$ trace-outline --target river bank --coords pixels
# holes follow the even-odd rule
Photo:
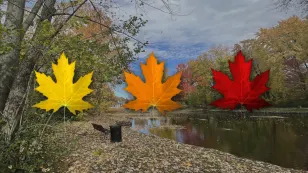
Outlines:
[[[171,112],[167,112],[167,115],[170,115],[180,113],[202,112],[223,112],[238,113],[243,112],[252,114],[255,113],[279,113],[286,114],[290,113],[307,114],[308,116],[308,108],[277,108],[273,107],[263,108],[259,110],[254,110],[251,112],[250,112],[245,109],[241,110],[240,109],[236,110],[230,110],[232,111],[225,109],[213,109],[199,108],[195,108],[183,107],[183,108],[176,110],[175,110]],[[140,114],[140,113],[129,110],[122,108],[111,108],[110,111],[113,112],[127,112],[131,114]],[[151,114],[152,110],[153,109],[149,109],[150,110],[146,112]],[[155,109],[154,108],[154,113],[158,112]]]
[[[129,113],[117,113],[113,112],[100,117],[97,116],[88,118],[84,121],[67,123],[65,126],[67,130],[66,137],[66,141],[74,141],[74,143],[70,143],[71,147],[75,148],[68,157],[62,160],[62,168],[66,168],[65,172],[70,173],[103,172],[228,172],[232,173],[251,172],[306,172],[304,171],[284,168],[263,162],[249,160],[237,157],[233,155],[216,150],[193,146],[180,143],[167,139],[162,138],[152,135],[148,135],[142,134],[128,127],[122,127],[122,137],[123,141],[119,143],[111,143],[108,135],[104,135],[98,131],[93,130],[91,122],[100,124],[107,128],[111,125],[115,125],[116,121],[128,120],[129,117],[138,116],[138,113],[129,115]]]
[[[268,108],[263,108],[259,110],[254,110],[251,112],[250,112],[245,109],[231,110],[232,111],[225,109],[226,110],[220,109],[206,109],[198,108],[200,109],[188,108],[180,109],[169,113],[185,112],[190,111],[200,111],[217,112],[234,112],[232,113],[240,112],[244,112],[253,114],[254,113],[307,113],[308,115],[308,108],[280,108],[270,107]]]

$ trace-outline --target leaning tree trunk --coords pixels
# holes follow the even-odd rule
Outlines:
[[[3,131],[5,136],[5,140],[8,142],[12,140],[13,135],[19,124],[20,123],[21,113],[23,109],[23,105],[27,95],[27,88],[29,80],[28,80],[27,76],[31,76],[30,75],[33,70],[34,69],[31,69],[35,64],[34,58],[29,57],[31,56],[35,56],[35,57],[39,56],[37,51],[36,53],[35,51],[34,53],[35,49],[30,49],[27,53],[26,55],[28,55],[21,63],[19,72],[15,79],[11,90],[9,94],[9,96],[5,105],[5,108],[3,112],[4,119],[6,123],[4,127],[3,126]]]
[[[21,43],[23,35],[23,29],[22,25],[24,14],[25,0],[10,0],[7,5],[6,18],[4,24],[8,31],[3,36],[3,41],[8,45],[12,46],[12,50],[1,56],[0,57],[0,113],[4,109],[5,103],[9,94],[10,89],[12,85],[14,78],[18,65],[18,63],[20,52]]]
[[[0,80],[0,112],[2,112],[4,108],[10,89],[13,83],[16,68],[18,67],[18,63],[20,51],[20,46],[25,33],[32,24],[33,26],[33,21],[42,5],[44,0],[38,0],[33,7],[30,13],[24,21],[25,22],[21,23],[24,16],[24,1],[10,0],[12,1],[8,1],[7,13],[6,18],[4,25],[9,29],[11,29],[11,32],[4,34],[3,38],[6,43],[14,45],[13,50],[4,55],[0,56],[0,75],[1,73]],[[18,21],[15,19],[19,19]]]
[[[36,58],[45,53],[45,47],[41,44],[36,43],[28,50],[24,58],[21,62],[19,66],[20,69],[12,86],[7,100],[5,106],[3,113],[4,119],[6,123],[2,130],[4,134],[6,142],[10,142],[18,126],[18,122],[20,121],[22,110],[25,101],[24,94],[27,90],[27,88],[31,73],[35,66]],[[45,0],[45,2],[41,14],[41,19],[38,24],[37,28],[34,35],[32,39],[36,40],[42,30],[41,23],[42,21],[47,20],[50,22],[53,15],[56,11],[55,7],[56,0]],[[67,21],[73,16],[82,5],[86,3],[87,0],[84,0],[71,14],[56,30],[51,37],[47,38],[50,42],[53,40],[64,26]]]
[[[4,119],[6,123],[2,130],[3,130],[6,142],[10,142],[12,138],[14,133],[18,127],[20,120],[22,111],[24,106],[24,102],[26,98],[27,89],[30,81],[29,80],[31,74],[34,69],[36,62],[36,58],[41,56],[43,53],[45,48],[40,44],[36,43],[37,37],[39,37],[42,30],[41,21],[47,20],[51,21],[52,14],[56,11],[54,7],[56,0],[46,0],[41,14],[41,18],[38,24],[34,35],[32,38],[34,45],[29,49],[27,51],[24,58],[21,62],[19,66],[19,70],[12,86],[8,97],[5,106],[3,113]]]

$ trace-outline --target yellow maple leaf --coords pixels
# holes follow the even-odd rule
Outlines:
[[[63,52],[58,60],[58,65],[52,63],[52,68],[56,79],[55,83],[50,76],[47,76],[43,73],[35,72],[37,80],[39,86],[34,89],[41,93],[49,99],[40,102],[32,107],[34,107],[42,109],[46,109],[46,111],[53,109],[53,112],[56,112],[60,107],[64,106],[68,108],[70,112],[76,115],[76,110],[81,111],[85,109],[92,108],[93,106],[87,102],[83,101],[82,98],[93,91],[87,87],[90,85],[93,72],[90,73],[82,77],[75,83],[73,83],[74,72],[75,68],[75,62],[69,64],[67,58]]]
[[[172,97],[181,92],[182,91],[176,87],[180,84],[181,72],[169,77],[165,83],[162,83],[163,72],[164,68],[164,62],[158,64],[153,52],[152,52],[147,60],[146,65],[141,63],[141,67],[143,74],[145,78],[145,82],[142,81],[140,77],[130,73],[124,71],[126,81],[128,85],[125,89],[138,99],[129,102],[122,107],[136,110],[136,111],[141,109],[144,113],[150,106],[156,107],[163,115],[165,110],[170,111],[181,107],[180,104],[171,100]]]

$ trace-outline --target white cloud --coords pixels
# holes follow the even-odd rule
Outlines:
[[[202,45],[197,52],[205,51],[207,45],[218,45],[216,44],[232,45],[242,40],[254,37],[255,33],[261,28],[271,27],[277,24],[279,20],[285,19],[296,13],[294,12],[287,13],[277,10],[274,1],[264,0],[205,0],[175,0],[171,1],[180,6],[172,6],[172,9],[181,10],[175,14],[192,14],[184,16],[172,16],[145,5],[143,9],[147,12],[145,13],[134,6],[136,5],[129,0],[121,0],[120,7],[117,11],[118,16],[123,14],[125,19],[130,15],[134,15],[142,13],[146,16],[143,17],[149,21],[137,38],[143,41],[149,41],[150,44],[155,45],[162,43],[166,44],[168,48],[156,48],[150,47],[145,54],[147,54],[153,51],[161,56],[169,58],[181,57],[192,58],[188,55],[196,55],[189,50],[196,44]],[[166,11],[168,10],[163,7],[162,1],[158,0],[147,1],[152,5]],[[144,53],[139,56],[144,56]]]
[[[145,6],[144,10],[146,11],[144,18],[149,21],[139,34],[137,38],[142,41],[149,41],[150,45],[146,48],[146,52],[139,54],[139,58],[143,58],[153,51],[159,57],[163,59],[170,59],[169,68],[174,71],[177,63],[184,62],[179,60],[195,58],[202,53],[206,51],[209,47],[220,44],[228,46],[232,46],[242,40],[246,39],[253,38],[260,28],[267,28],[278,24],[278,21],[286,19],[291,16],[297,14],[293,11],[288,11],[288,15],[284,12],[277,10],[273,0],[183,0],[173,0],[172,1],[180,6],[172,9],[181,9],[177,14],[192,14],[184,16],[172,16],[150,7]],[[119,10],[115,10],[118,16],[124,15],[127,20],[129,15],[137,15],[142,12],[135,8],[134,1],[128,0],[121,0],[120,6]],[[143,0],[154,6],[166,11],[161,0],[153,0],[149,1]],[[136,63],[131,65],[134,71],[140,71],[139,63]],[[117,94],[127,97],[127,92],[119,89]]]

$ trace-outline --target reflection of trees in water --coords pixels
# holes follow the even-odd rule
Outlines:
[[[194,145],[198,145],[200,143],[199,138],[200,137],[196,136],[196,133],[191,132],[194,130],[192,130],[193,128],[192,123],[188,123],[185,125],[185,129],[181,131],[182,137],[182,139],[184,143]]]
[[[146,127],[150,128],[155,127],[161,126],[159,125],[164,124],[164,121],[159,120],[161,119],[151,118],[147,118],[149,119],[134,119],[133,121],[135,125],[137,125]]]
[[[272,133],[271,137],[270,139],[271,141],[270,144],[271,142],[270,147],[270,151],[269,149],[270,154],[275,156],[276,154],[276,121],[272,121],[272,131],[271,129]],[[272,157],[271,156],[269,162],[271,162],[272,164],[273,160],[272,162]]]
[[[157,135],[161,137],[170,139],[175,140],[176,140],[176,131],[175,129],[165,128],[153,128],[148,130],[153,134]]]
[[[271,119],[273,118],[241,118],[229,116],[202,116],[201,120],[182,118],[173,118],[169,120],[169,123],[179,125],[184,125],[185,129],[171,130],[173,129],[153,129],[151,132],[160,136],[180,141],[188,144],[218,149],[227,152],[243,157],[270,162],[274,164],[286,167],[292,167],[299,166],[297,168],[308,169],[308,136],[307,118],[303,119],[299,118]]]
[[[306,142],[305,146],[305,150],[304,154],[305,152],[304,159],[304,164],[305,166],[304,167],[307,171],[308,169],[308,142]]]
[[[301,153],[303,152],[303,148],[297,146],[298,140],[296,133],[293,129],[295,123],[291,126],[286,124],[284,120],[270,119],[255,119],[255,120],[243,122],[234,122],[239,130],[241,132],[239,136],[241,142],[240,145],[236,145],[235,141],[238,139],[236,133],[230,134],[223,138],[231,145],[231,152],[235,153],[235,154],[269,162],[280,165],[292,167],[295,161],[300,163],[296,163],[300,165],[303,159]]]
[[[188,123],[189,121],[190,123],[189,117],[185,116],[182,117],[170,118],[170,122],[171,124],[180,125],[184,125]]]
[[[183,142],[184,143],[206,147],[213,148],[216,144],[217,137],[213,134],[214,135],[208,135],[204,132],[207,130],[207,126],[203,125],[205,124],[199,123],[197,125],[196,121],[191,121],[191,122],[186,124],[185,127],[185,129],[181,130],[181,134]],[[204,145],[208,144],[211,146],[206,146]]]
[[[307,128],[305,129],[298,127],[298,123],[294,122],[288,122],[288,119],[269,119],[253,118],[249,119],[225,117],[221,116],[205,116],[203,121],[199,120],[192,120],[184,126],[188,129],[181,132],[183,138],[183,142],[186,143],[205,147],[218,149],[235,154],[242,157],[246,157],[254,159],[261,160],[288,167],[292,167],[295,163],[303,168],[307,161],[308,155],[304,146],[298,146],[298,143],[308,143],[308,139],[298,138],[298,132],[307,131]],[[233,130],[225,130],[221,128],[231,129]],[[193,131],[194,127],[196,130],[195,134]]]

